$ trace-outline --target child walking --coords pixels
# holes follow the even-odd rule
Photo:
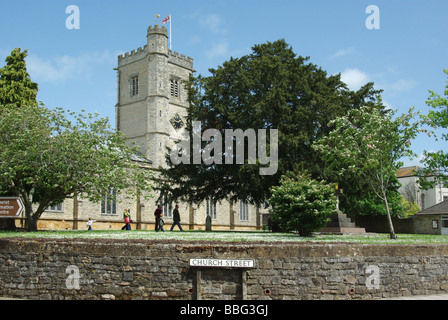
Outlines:
[[[88,229],[86,230],[91,231],[93,230],[92,228],[93,222],[97,222],[95,220],[91,220],[93,219],[89,217],[89,218],[86,225],[88,226]]]

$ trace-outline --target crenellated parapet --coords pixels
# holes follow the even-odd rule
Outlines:
[[[130,57],[134,57],[138,55],[145,54],[147,53],[147,45],[140,47],[138,49],[127,52],[118,56],[118,59],[121,60],[126,59]]]
[[[143,58],[149,53],[162,53],[167,55],[169,63],[183,67],[188,69],[194,71],[193,66],[193,58],[178,53],[167,48],[167,41],[158,42],[159,37],[162,36],[161,38],[168,37],[168,30],[164,26],[160,27],[157,25],[153,26],[149,26],[147,36],[148,34],[148,44],[135,50],[130,51],[125,53],[118,56],[119,65],[130,63]]]
[[[192,70],[193,70],[193,58],[185,56],[184,54],[180,54],[177,52],[176,51],[168,50],[169,62],[170,63]]]
[[[148,35],[153,34],[159,34],[164,35],[168,37],[168,29],[166,27],[162,26],[160,27],[159,25],[155,25],[153,26],[149,26],[147,30],[147,33]]]

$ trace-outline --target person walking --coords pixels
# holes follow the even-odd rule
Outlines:
[[[176,205],[174,210],[173,211],[173,223],[171,227],[170,231],[173,231],[174,226],[177,225],[182,233],[183,230],[180,224],[181,219],[180,218],[179,209],[178,211],[179,206],[177,205]]]
[[[163,218],[162,219],[163,215],[164,214],[161,214],[158,220],[158,229],[155,231],[158,232],[161,230],[164,232],[165,232],[164,225],[165,224]]]
[[[129,210],[128,208],[124,210],[123,216],[125,224],[122,228],[121,230],[131,230],[131,224],[130,226],[131,221],[130,216],[130,208]]]
[[[92,228],[93,222],[97,222],[96,221],[89,217],[89,218],[86,225],[88,226],[88,229],[86,230],[91,231],[93,230]]]
[[[162,212],[161,205],[158,205],[158,206],[154,213],[155,219],[155,231],[158,231],[159,227],[159,223],[162,216]]]

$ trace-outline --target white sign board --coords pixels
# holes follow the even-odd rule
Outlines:
[[[201,258],[199,259],[190,259],[190,266],[193,267],[206,267],[237,268],[254,268],[254,260],[249,260],[227,259],[215,259]]]

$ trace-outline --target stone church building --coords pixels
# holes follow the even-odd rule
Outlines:
[[[168,29],[155,25],[148,28],[146,45],[118,57],[117,80],[116,129],[124,133],[130,142],[139,146],[141,155],[134,160],[156,168],[165,165],[165,157],[166,147],[173,146],[175,142],[180,140],[185,129],[185,117],[188,107],[187,92],[181,83],[194,73],[193,59],[168,49]],[[95,219],[94,230],[109,230],[120,229],[123,225],[123,210],[130,207],[132,222],[132,229],[146,229],[153,230],[155,221],[154,214],[158,195],[153,192],[151,200],[145,200],[141,197],[132,202],[119,200],[120,195],[114,200],[115,191],[111,188],[100,203],[92,203],[80,196],[66,199],[62,204],[50,207],[42,216],[38,225],[39,230],[72,230],[87,230],[86,223],[89,218]],[[211,198],[198,206],[178,202],[182,225],[185,230],[204,230],[207,216],[211,217],[213,230],[253,230],[262,228],[262,217],[266,210],[261,210],[244,202],[230,203],[226,201],[218,202]],[[162,203],[166,230],[172,224],[172,212],[176,203],[164,199]]]

